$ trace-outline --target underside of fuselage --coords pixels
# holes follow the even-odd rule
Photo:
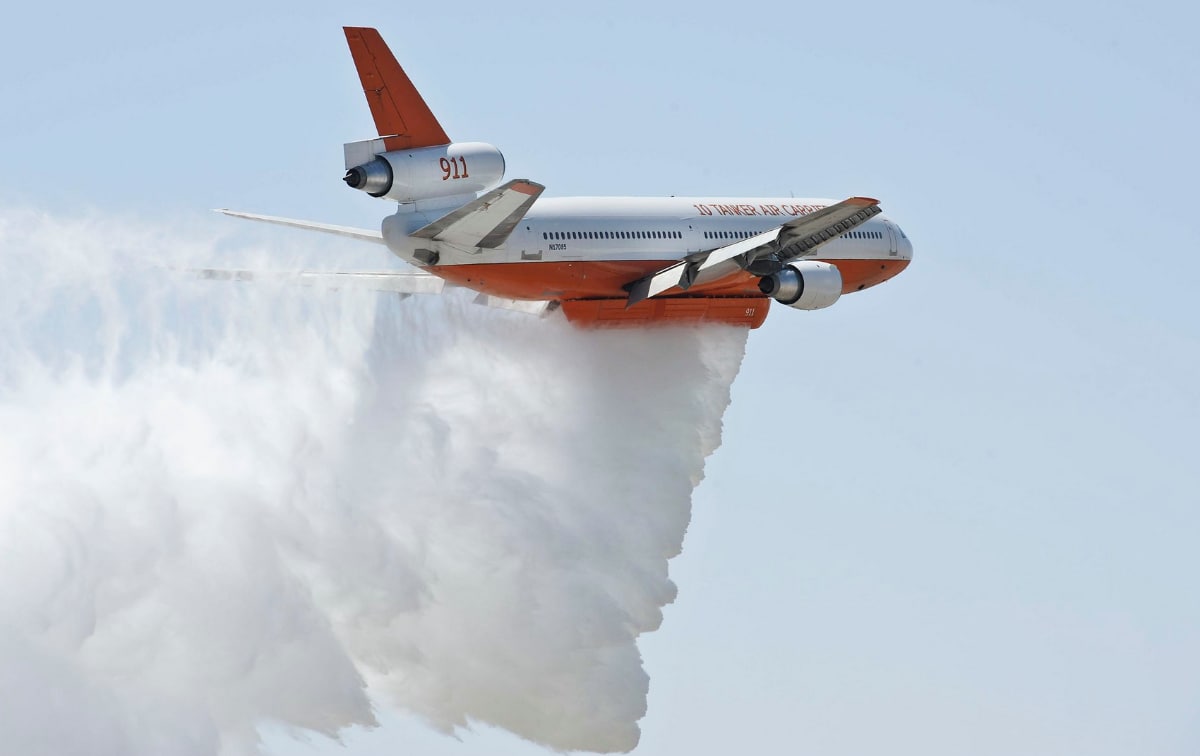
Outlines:
[[[515,299],[550,300],[558,303],[570,322],[582,325],[629,327],[655,324],[718,323],[756,328],[765,320],[772,300],[759,290],[759,278],[744,271],[707,284],[699,284],[685,292],[644,301],[628,307],[626,285],[675,262],[671,260],[613,261],[529,262],[434,266],[427,269],[451,283],[493,296]],[[909,261],[899,260],[830,260],[842,273],[843,293],[856,292],[881,283],[901,272]]]

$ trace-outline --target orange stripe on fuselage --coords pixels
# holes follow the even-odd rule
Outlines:
[[[621,261],[604,261],[522,262],[432,266],[426,269],[451,283],[499,297],[534,300],[625,299],[628,295],[623,286],[678,262],[674,260],[625,260]],[[902,271],[910,261],[906,259],[823,260],[839,267],[843,280],[843,293],[850,293],[882,283]],[[686,292],[685,296],[760,297],[758,278],[745,272],[738,272],[719,280],[694,286]]]

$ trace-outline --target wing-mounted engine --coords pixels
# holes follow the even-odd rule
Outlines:
[[[453,143],[407,150],[388,150],[384,138],[345,144],[346,173],[343,179],[347,185],[376,197],[391,199],[399,203],[475,194],[496,185],[503,179],[505,167],[504,158],[498,149],[491,145],[478,142]]]
[[[828,307],[835,303],[841,296],[843,284],[841,274],[837,267],[828,263],[813,261],[802,261],[785,265],[782,269],[771,275],[761,278],[759,284],[760,291],[781,303],[797,309],[812,310]]]

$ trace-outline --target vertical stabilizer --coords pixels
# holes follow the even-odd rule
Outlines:
[[[379,134],[388,150],[404,150],[449,144],[451,141],[376,29],[357,27],[344,27],[345,35],[363,87],[364,92]]]

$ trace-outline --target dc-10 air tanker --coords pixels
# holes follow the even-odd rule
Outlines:
[[[413,267],[407,270],[296,274],[315,283],[364,287],[407,294],[440,293],[447,285],[475,290],[482,304],[543,314],[558,310],[576,325],[638,327],[666,323],[722,323],[756,328],[764,322],[772,302],[807,311],[833,306],[841,296],[880,284],[906,269],[912,257],[912,244],[898,225],[882,215],[877,200],[858,196],[838,201],[823,199],[699,197],[542,197],[545,186],[525,178],[503,182],[506,162],[497,147],[479,142],[454,142],[447,134],[375,28],[346,27],[344,31],[379,136],[344,145],[346,186],[397,205],[378,231],[223,210],[229,215],[379,243]],[[211,277],[253,277],[244,271],[205,271]]]

